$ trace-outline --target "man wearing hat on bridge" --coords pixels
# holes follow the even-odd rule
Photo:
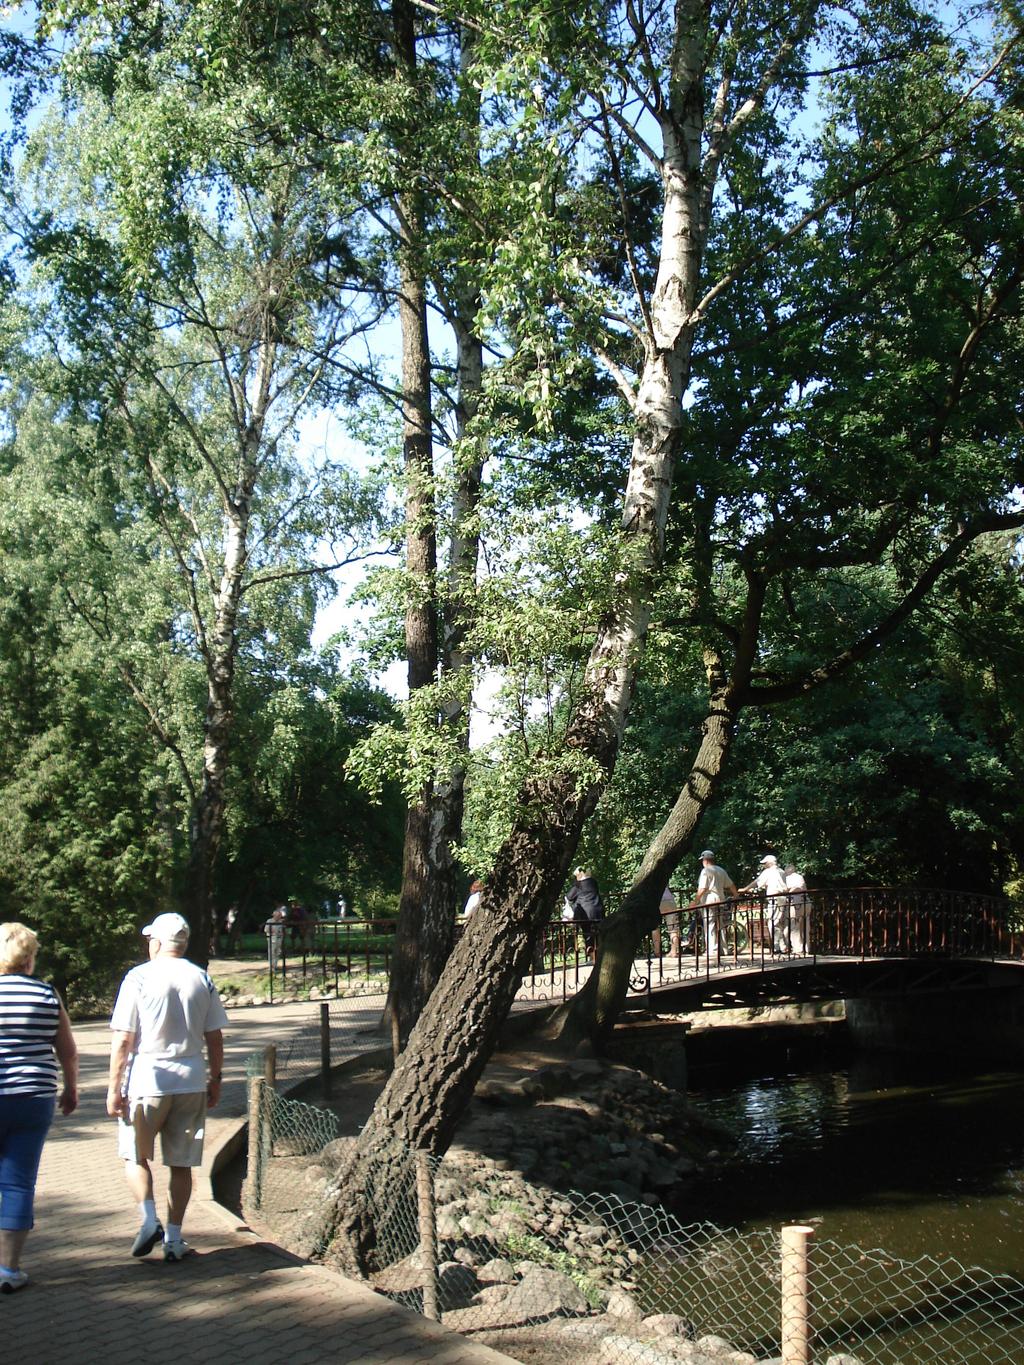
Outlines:
[[[702,867],[693,904],[695,907],[708,906],[707,927],[707,944],[709,956],[715,959],[718,955],[720,942],[721,912],[718,907],[729,897],[734,897],[737,893],[735,885],[726,870],[716,864],[714,852],[710,849],[704,849],[700,855]]]
[[[209,974],[185,958],[190,933],[187,921],[177,913],[161,913],[141,931],[149,943],[149,961],[129,971],[121,983],[111,1019],[112,1039],[107,1112],[118,1119],[118,1152],[122,1157],[130,1190],[139,1203],[141,1223],[130,1254],[144,1257],[162,1240],[165,1261],[179,1261],[190,1252],[180,1230],[192,1190],[192,1168],[201,1165],[207,1106],[214,1107],[220,1095],[226,1013]],[[157,1132],[160,1136],[163,1165],[170,1167],[166,1231],[156,1216],[152,1169]],[[204,1047],[209,1064],[209,1076],[204,1058]]]
[[[766,919],[770,926],[771,942],[770,948],[772,952],[781,951],[787,946],[785,942],[786,936],[784,931],[788,923],[788,901],[786,879],[777,864],[776,855],[766,854],[760,859],[758,876],[745,890],[758,889],[769,901]]]

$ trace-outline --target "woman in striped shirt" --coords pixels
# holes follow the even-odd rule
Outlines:
[[[60,1107],[66,1116],[77,1107],[77,1050],[66,1011],[54,989],[33,976],[39,940],[34,932],[18,922],[0,923],[0,1292],[8,1293],[23,1287],[29,1278],[20,1267],[21,1251],[33,1223],[33,1203],[36,1177],[43,1146],[56,1106],[58,1061],[63,1077]]]

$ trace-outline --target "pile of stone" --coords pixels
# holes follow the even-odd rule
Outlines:
[[[702,1292],[709,1269],[697,1252],[688,1252],[690,1302],[679,1285],[669,1311],[649,1273],[651,1246],[669,1222],[660,1204],[669,1191],[679,1192],[731,1139],[722,1129],[712,1129],[688,1110],[684,1097],[628,1067],[584,1059],[542,1064],[525,1073],[498,1066],[477,1088],[475,1101],[434,1177],[438,1302],[445,1325],[488,1342],[515,1358],[551,1365],[589,1355],[594,1361],[638,1365],[751,1365],[757,1358],[699,1324]],[[392,1263],[372,1278],[377,1289],[420,1310],[424,1275],[417,1243],[416,1212],[409,1194]],[[315,1209],[355,1139],[339,1137],[291,1177],[305,1186],[292,1202],[296,1209]],[[300,1234],[287,1238],[293,1250],[308,1255],[314,1247]],[[850,1356],[834,1356],[826,1365],[858,1365]]]

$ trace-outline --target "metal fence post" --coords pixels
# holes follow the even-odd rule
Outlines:
[[[781,1234],[781,1344],[783,1365],[810,1365],[810,1336],[808,1290],[808,1241],[814,1230],[810,1226],[792,1225],[783,1228]]]
[[[437,1246],[434,1194],[429,1152],[416,1149],[415,1160],[421,1267],[423,1278],[423,1316],[439,1322],[437,1274]]]
[[[331,1098],[331,1050],[329,1005],[327,1001],[322,1001],[319,1006],[320,1024],[321,1087],[324,1098]]]

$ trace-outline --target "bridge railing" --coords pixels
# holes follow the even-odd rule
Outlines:
[[[745,894],[718,906],[684,907],[664,917],[660,930],[646,936],[637,948],[637,990],[696,972],[707,973],[731,965],[770,965],[788,957],[901,957],[914,956],[1024,958],[1023,914],[1004,899],[964,892],[870,886],[807,891],[771,897]],[[293,944],[290,933],[268,940],[268,968],[272,993],[275,980],[316,978],[328,990],[387,992],[396,924],[395,919],[308,921]],[[568,998],[584,983],[600,941],[603,924],[555,920],[543,926],[526,968],[522,990],[535,998]]]
[[[970,893],[916,888],[863,887],[822,890],[808,893],[811,953],[832,956],[884,957],[891,956],[1020,957],[1024,943],[1011,914],[1009,902],[1000,898]]]

